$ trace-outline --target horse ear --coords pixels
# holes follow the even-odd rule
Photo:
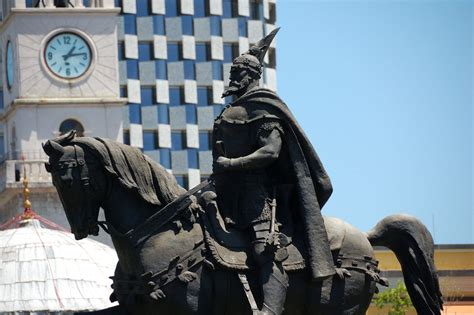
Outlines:
[[[43,147],[44,152],[49,156],[59,156],[63,155],[65,151],[63,147],[55,141],[49,140],[44,144],[42,145]]]
[[[70,130],[70,131],[52,140],[54,141],[61,145],[65,145],[71,142],[76,136],[76,130]]]

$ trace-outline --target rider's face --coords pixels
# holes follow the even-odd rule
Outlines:
[[[244,78],[246,78],[248,75],[246,70],[242,68],[234,66],[231,67],[230,75],[229,80],[230,78],[229,86],[240,86],[240,84]]]

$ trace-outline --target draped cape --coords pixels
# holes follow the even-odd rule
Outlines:
[[[322,163],[305,133],[299,125],[286,104],[273,91],[262,88],[254,88],[230,104],[234,106],[244,106],[249,103],[259,103],[259,108],[263,108],[271,115],[280,119],[284,129],[283,137],[288,148],[294,176],[298,202],[298,211],[303,223],[304,234],[308,255],[308,263],[312,277],[316,279],[334,274],[335,272],[333,258],[330,251],[328,238],[321,213],[321,209],[329,198],[332,192],[332,185]]]

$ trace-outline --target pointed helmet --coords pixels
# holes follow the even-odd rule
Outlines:
[[[264,58],[268,50],[273,39],[280,28],[278,27],[271,32],[266,36],[259,41],[254,45],[246,52],[237,57],[233,61],[233,67],[237,67],[249,70],[260,77],[262,73]]]

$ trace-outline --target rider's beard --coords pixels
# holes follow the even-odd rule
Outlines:
[[[244,93],[242,93],[250,84],[250,77],[246,75],[240,82],[232,81],[230,82],[228,87],[227,87],[222,95],[222,97],[226,97],[232,95],[239,95]]]

